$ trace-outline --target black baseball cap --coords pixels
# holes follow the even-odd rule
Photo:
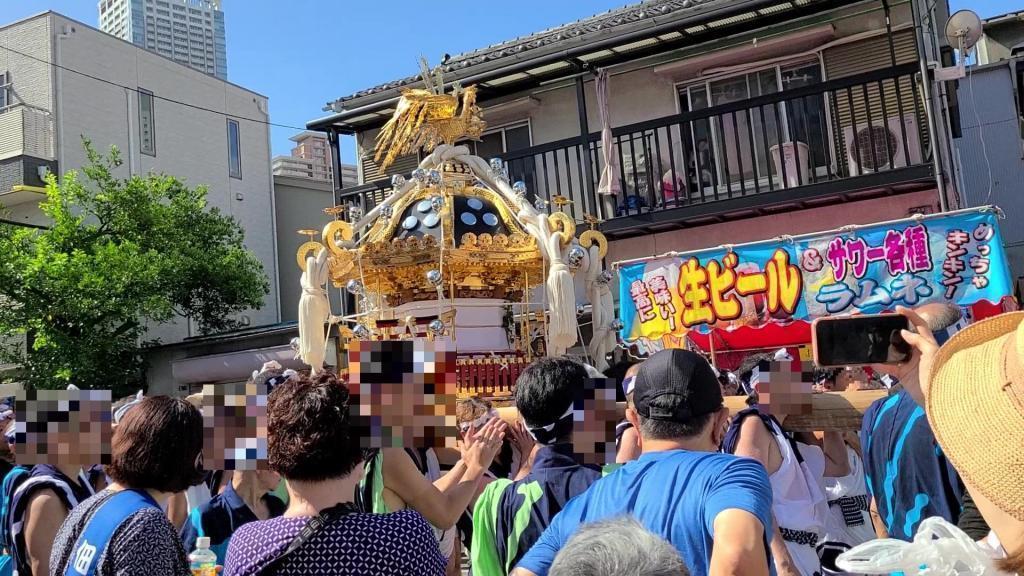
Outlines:
[[[656,353],[641,364],[634,385],[634,406],[640,416],[650,419],[686,423],[697,417],[717,411],[724,404],[719,382],[712,368],[704,358],[696,353],[680,349],[666,349]]]

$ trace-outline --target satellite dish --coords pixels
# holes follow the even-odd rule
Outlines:
[[[983,25],[981,20],[977,14],[970,10],[959,10],[950,16],[945,29],[945,33],[948,43],[962,51],[969,51],[981,38],[983,31]]]
[[[983,33],[983,23],[976,13],[970,10],[960,10],[950,16],[945,29],[946,41],[960,52],[957,65],[952,67],[935,69],[936,79],[941,81],[956,80],[965,76],[965,63],[971,50],[981,38]]]

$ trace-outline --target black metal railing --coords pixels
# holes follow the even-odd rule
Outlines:
[[[512,180],[525,181],[531,200],[542,197],[546,202],[559,195],[570,201],[563,209],[579,222],[588,213],[605,220],[747,197],[754,207],[766,193],[857,178],[924,164],[927,146],[924,111],[917,83],[918,65],[908,64],[673,115],[613,129],[611,163],[606,161],[599,132],[552,142],[502,155]],[[339,203],[360,205],[364,213],[390,194],[390,181],[383,180],[340,191]],[[611,166],[601,187],[605,166]]]

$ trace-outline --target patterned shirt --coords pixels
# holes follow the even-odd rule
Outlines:
[[[417,511],[404,510],[386,514],[354,513],[330,523],[272,569],[269,573],[278,576],[306,575],[387,576],[444,576],[447,562],[441,554],[432,528]],[[279,556],[308,522],[309,517],[281,517],[250,523],[238,528],[230,542],[223,576],[249,576],[258,574]]]
[[[906,541],[912,540],[922,520],[934,516],[939,516],[952,523],[957,524],[961,509],[964,487],[956,471],[942,452],[933,435],[924,411],[904,389],[890,397],[877,400],[865,411],[860,434],[867,485],[890,537]]]
[[[148,507],[129,516],[113,534],[101,556],[96,569],[96,576],[137,576],[143,574],[166,576],[190,576],[189,564],[179,538],[165,514],[159,509]],[[93,512],[115,493],[105,489],[75,507],[58,531],[50,557],[50,576],[64,576],[75,546]]]
[[[482,495],[480,500],[494,505],[487,508],[480,506],[474,508],[474,523],[479,515],[483,526],[493,527],[493,536],[482,529],[475,534],[481,537],[473,554],[475,576],[487,576],[487,569],[495,570],[494,564],[504,568],[504,572],[509,572],[539,538],[555,516],[559,513],[570,499],[584,492],[601,477],[601,472],[590,467],[581,465],[575,460],[571,443],[539,447],[530,474],[516,482],[493,482],[486,490],[502,490],[496,497]],[[488,568],[481,569],[485,563]]]
[[[210,548],[217,555],[219,564],[223,564],[230,539],[236,530],[243,525],[258,521],[257,517],[229,482],[222,493],[213,496],[210,501],[191,512],[181,531],[181,537],[184,549],[190,551],[195,549],[197,538],[203,536],[210,538]],[[268,510],[270,519],[284,514],[287,506],[270,492],[261,497]]]

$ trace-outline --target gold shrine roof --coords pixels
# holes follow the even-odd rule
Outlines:
[[[389,305],[394,306],[410,301],[431,300],[438,298],[437,288],[427,280],[427,271],[439,270],[443,278],[442,287],[447,297],[521,299],[524,288],[542,283],[543,261],[537,242],[517,221],[510,206],[501,195],[479,184],[464,164],[449,161],[441,169],[441,183],[425,184],[381,210],[360,244],[356,266],[331,267],[331,278],[336,286],[343,286],[352,278],[359,278],[369,291],[387,295]]]

